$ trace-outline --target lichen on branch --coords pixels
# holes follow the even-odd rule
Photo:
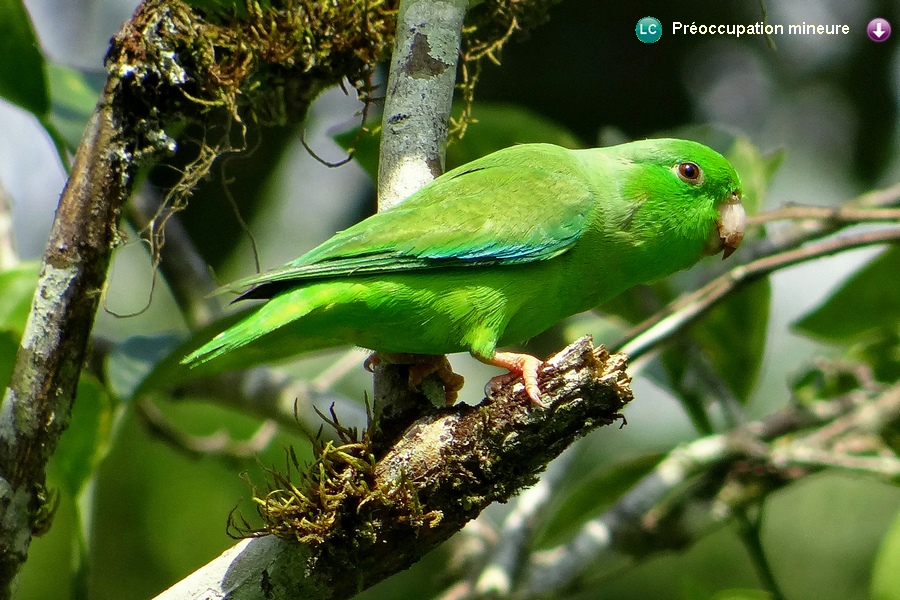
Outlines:
[[[141,5],[115,38],[105,60],[110,79],[119,82],[117,98],[123,108],[121,128],[135,136],[130,158],[139,159],[152,148],[154,156],[176,148],[171,131],[183,131],[186,124],[199,123],[206,133],[180,180],[169,191],[152,225],[154,246],[161,244],[164,222],[185,206],[194,186],[208,174],[216,159],[223,154],[245,150],[246,124],[285,125],[302,122],[312,101],[323,90],[349,80],[363,100],[368,102],[371,75],[377,64],[388,55],[393,39],[397,0],[360,0],[337,2],[310,0],[287,0],[265,8],[253,1],[241,7],[201,9],[179,0],[152,0]]]

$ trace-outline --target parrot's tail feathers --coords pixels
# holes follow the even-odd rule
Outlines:
[[[221,333],[205,344],[182,359],[181,363],[193,368],[210,361],[252,341],[251,339],[243,339],[237,338],[231,329]]]
[[[316,299],[299,296],[292,298],[284,297],[268,302],[236,324],[217,335],[202,346],[186,356],[181,362],[193,368],[240,349],[277,330],[302,318],[314,309],[316,303],[308,301]]]
[[[259,337],[263,333],[255,334],[246,327],[247,322],[245,321],[219,334],[205,344],[182,359],[181,363],[193,368],[213,360],[234,350],[248,344]]]

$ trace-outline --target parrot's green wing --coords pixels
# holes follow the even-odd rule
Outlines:
[[[377,214],[338,234],[301,257],[281,268],[235,282],[228,290],[251,289],[240,298],[268,298],[301,282],[353,275],[394,273],[443,267],[517,264],[545,260],[563,253],[575,244],[583,232],[588,215],[596,200],[579,160],[575,160],[572,151],[549,145],[523,145],[509,148],[463,166],[442,176],[394,208]]]

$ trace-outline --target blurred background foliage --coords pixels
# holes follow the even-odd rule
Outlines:
[[[772,0],[766,3],[769,23],[848,23],[848,36],[777,36],[774,49],[761,35],[743,37],[671,35],[671,22],[706,24],[754,23],[763,19],[758,1],[622,2],[564,0],[552,10],[550,22],[507,45],[500,66],[486,65],[476,90],[476,119],[463,141],[448,148],[449,167],[516,142],[542,140],[573,146],[608,144],[647,136],[680,135],[706,141],[735,160],[762,209],[790,202],[833,205],[900,179],[897,115],[900,98],[900,42],[871,43],[864,25],[877,15],[900,25],[900,5],[886,0]],[[897,250],[883,254],[868,271],[859,271],[882,251],[868,248],[785,270],[736,296],[639,373],[626,429],[599,431],[578,445],[570,476],[558,486],[539,540],[549,547],[608,506],[662,455],[678,444],[729,426],[728,413],[708,401],[720,392],[696,383],[697,369],[713,370],[748,419],[761,418],[789,401],[789,384],[818,357],[854,356],[870,362],[884,378],[898,377]],[[72,427],[61,443],[49,475],[62,501],[51,532],[34,541],[18,595],[23,599],[80,597],[120,599],[152,597],[234,543],[224,530],[228,512],[251,493],[245,478],[260,482],[261,465],[282,465],[287,444],[308,456],[309,441],[285,429],[253,460],[193,456],[161,440],[137,418],[129,393],[137,366],[111,360],[110,365],[82,381]],[[103,79],[102,60],[108,39],[134,8],[134,0],[25,0],[40,46],[31,46],[18,0],[0,0],[0,136],[0,179],[14,200],[13,219],[23,265],[0,274],[0,368],[7,378],[65,170],[55,148],[73,147]],[[358,142],[359,161],[331,169],[312,159],[300,143],[301,129],[250,128],[248,153],[224,158],[181,215],[191,237],[222,284],[256,270],[250,238],[235,213],[249,224],[264,270],[284,263],[373,211],[372,141],[342,133],[357,127],[361,107],[355,96],[331,89],[316,102],[301,133],[326,161],[344,157],[340,144]],[[767,499],[762,541],[787,596],[792,599],[900,599],[900,490],[862,477],[828,473],[812,476]],[[744,591],[761,587],[734,527],[724,527],[678,552],[666,552],[597,580],[588,577],[566,597],[600,599],[765,597]],[[146,336],[186,336],[188,330],[164,284],[150,297],[152,269],[145,247],[131,230],[117,252],[95,334],[112,345]],[[528,349],[544,355],[588,331],[600,342],[614,343],[632,321],[723,267],[706,260],[698,268],[607,306],[606,317],[582,316],[534,340]],[[234,438],[249,438],[260,420],[219,406],[213,398],[159,399],[158,406],[170,421],[193,436],[225,431]],[[418,565],[363,594],[366,599],[432,597],[454,581],[444,547]],[[150,185],[161,190],[175,181],[201,131],[181,133],[182,153],[148,173]],[[461,356],[453,362],[470,382],[462,396],[470,402],[493,371]],[[334,391],[360,402],[371,381],[360,367],[338,381]],[[665,32],[657,44],[641,44],[634,35],[635,23],[648,14],[661,20]],[[313,377],[340,351],[289,366],[298,377]],[[495,505],[485,518],[498,523],[507,508]],[[359,425],[360,406],[346,420]]]

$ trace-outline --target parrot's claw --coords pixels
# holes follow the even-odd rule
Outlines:
[[[381,357],[376,352],[372,352],[365,360],[363,364],[364,369],[370,373],[374,373],[376,368],[382,361]]]
[[[485,396],[492,399],[502,388],[520,376],[516,373],[510,372],[505,374],[499,375],[492,378],[485,384],[484,391]]]
[[[376,367],[383,362],[399,365],[407,365],[409,370],[408,383],[410,390],[419,390],[422,383],[428,376],[435,375],[443,385],[445,394],[445,406],[452,406],[458,398],[458,393],[464,385],[464,378],[454,372],[448,358],[444,355],[430,355],[406,353],[373,353],[365,361],[363,367],[373,374]]]
[[[538,383],[538,373],[543,363],[540,359],[527,354],[508,352],[496,352],[492,358],[488,359],[477,357],[483,362],[508,369],[510,372],[493,378],[485,385],[485,393],[488,397],[492,397],[506,384],[521,376],[524,384],[525,390],[532,404],[541,408],[546,408],[550,406],[542,402],[540,389]]]

